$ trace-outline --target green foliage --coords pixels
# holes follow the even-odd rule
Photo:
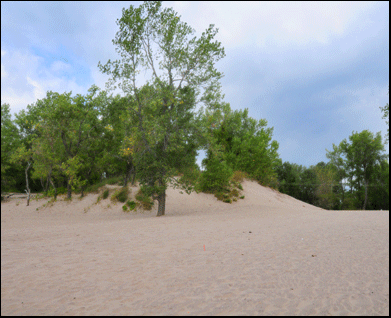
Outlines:
[[[373,173],[369,181],[371,185],[370,190],[368,194],[368,205],[367,210],[378,210],[382,209],[385,210],[389,210],[389,162],[386,160],[382,160],[380,163],[375,165]]]
[[[127,201],[127,203],[126,203],[130,210],[134,210],[136,208],[137,204],[136,202],[132,201]]]
[[[102,198],[105,199],[109,196],[109,191],[107,188],[103,193]]]
[[[206,169],[202,174],[200,180],[200,185],[201,191],[211,193],[218,192],[224,189],[229,186],[229,182],[233,173],[232,169],[230,168],[224,160],[222,160],[216,155],[209,151],[206,158],[202,161]]]
[[[239,195],[239,191],[236,189],[232,189],[230,193],[230,196],[233,196],[238,197]]]
[[[199,127],[200,117],[193,112],[197,102],[202,101],[210,107],[213,93],[222,74],[214,68],[214,63],[221,59],[225,54],[220,42],[213,40],[218,31],[211,25],[198,39],[192,36],[194,30],[180,19],[179,15],[171,8],[163,9],[160,1],[143,2],[137,9],[133,5],[122,11],[122,16],[117,22],[119,29],[113,42],[123,59],[115,61],[108,61],[107,65],[98,64],[101,71],[111,76],[108,86],[115,89],[114,83],[120,81],[119,86],[127,96],[122,100],[117,98],[117,103],[122,106],[130,117],[125,123],[113,122],[108,127],[108,135],[116,135],[115,128],[119,128],[118,136],[122,136],[122,146],[115,142],[111,151],[118,149],[128,171],[134,171],[133,166],[136,167],[137,178],[147,195],[155,199],[164,194],[174,170],[182,170],[194,159],[199,142],[202,138],[202,132]],[[136,87],[136,75],[146,69],[152,70],[152,77],[144,86]],[[194,189],[186,182],[176,183],[188,192]],[[204,89],[204,95],[199,98],[201,85]],[[126,134],[124,128],[127,124],[131,134]],[[156,65],[156,59],[162,61]],[[163,71],[157,73],[158,68]]]
[[[140,204],[144,210],[151,210],[154,204],[153,200],[151,200],[150,196],[146,195],[141,188],[140,188],[135,197],[138,202],[139,200]]]
[[[323,165],[325,166],[318,165],[315,169],[316,178],[318,185],[315,192],[317,203],[316,205],[323,208],[331,210],[332,209],[336,209],[338,206],[338,199],[334,191],[334,186],[338,185],[337,184],[336,179],[336,173],[332,166],[333,165]]]
[[[237,182],[243,182],[244,180],[244,179],[248,178],[247,174],[245,172],[239,171],[235,171],[232,176],[231,180]]]
[[[85,192],[90,192],[97,193],[102,186],[103,188],[106,184],[113,185],[121,185],[121,177],[110,177],[112,178],[107,178],[97,182],[93,184],[88,185],[85,189]]]
[[[335,168],[331,163],[327,164],[321,162],[314,166],[307,168],[300,165],[285,162],[276,168],[279,183],[278,190],[282,193],[284,193],[307,203],[328,209],[335,208],[338,201],[335,195],[335,188],[338,184]]]
[[[230,168],[234,171],[241,171],[246,174],[249,178],[254,179],[263,185],[275,186],[276,174],[275,169],[278,163],[278,143],[275,141],[271,141],[273,128],[266,128],[267,122],[263,120],[256,121],[255,119],[248,117],[248,109],[236,111],[231,111],[229,105],[224,105],[224,112],[211,118],[205,122],[205,125],[211,124],[210,133],[212,137],[210,144],[209,149],[217,153],[220,152],[223,159]]]
[[[126,212],[128,208],[127,209],[127,205],[123,205],[122,208],[124,212]]]
[[[11,160],[12,155],[20,145],[22,141],[18,129],[14,123],[11,119],[10,108],[10,104],[2,104],[1,107],[1,192],[8,191],[15,187],[22,181],[24,176],[24,172],[18,164]]]
[[[118,201],[123,203],[126,202],[129,194],[129,189],[127,187],[123,187],[119,190],[116,190],[112,196],[111,195],[111,200],[114,201]]]
[[[57,196],[58,195],[66,194],[67,193],[67,189],[64,187],[58,187],[59,188],[56,188],[57,192]],[[54,197],[55,193],[55,190],[54,189],[50,189],[47,193],[47,196],[52,197]]]
[[[348,179],[351,187],[356,190],[357,197],[356,195],[357,202],[361,202],[362,209],[366,209],[368,201],[368,191],[372,191],[368,185],[375,172],[375,167],[383,161],[387,157],[381,153],[384,152],[384,146],[382,143],[380,132],[375,135],[367,130],[365,130],[360,133],[354,133],[349,137],[350,143],[345,140],[342,141],[339,146],[340,153],[345,156],[345,168],[347,172]]]

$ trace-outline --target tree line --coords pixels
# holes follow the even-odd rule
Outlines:
[[[143,192],[158,202],[158,217],[165,214],[166,189],[170,183],[189,193],[194,190],[215,193],[227,188],[235,172],[239,171],[263,185],[272,187],[306,202],[331,209],[364,208],[388,208],[388,165],[379,133],[375,136],[367,131],[356,133],[327,153],[330,162],[307,168],[281,161],[278,154],[278,142],[272,140],[273,128],[267,127],[266,119],[256,120],[248,116],[248,110],[231,110],[229,103],[223,102],[220,81],[222,74],[216,70],[215,63],[225,56],[224,49],[214,38],[218,31],[212,24],[199,38],[193,36],[194,30],[180,19],[177,13],[170,8],[162,8],[160,1],[142,3],[138,8],[123,9],[121,19],[116,20],[119,28],[113,43],[122,59],[97,65],[102,72],[111,76],[104,91],[93,84],[86,95],[48,91],[46,97],[28,106],[12,119],[9,104],[1,104],[1,191],[36,191],[51,192],[55,197],[64,191],[70,199],[73,192],[83,193],[89,186],[97,183],[105,176],[122,176],[124,185],[138,181]],[[203,162],[204,172],[195,164],[198,150],[205,150],[207,155]],[[152,75],[143,85],[139,85],[137,75],[146,70]],[[118,86],[124,92],[122,96],[109,93]],[[370,188],[375,183],[379,188]],[[383,197],[387,192],[387,201]]]

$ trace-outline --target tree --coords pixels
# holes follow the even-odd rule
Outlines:
[[[383,113],[383,117],[381,118],[386,119],[386,123],[388,126],[389,127],[389,107],[389,103],[387,103],[384,107],[380,107],[380,109],[381,109]],[[386,142],[390,141],[389,140],[389,128],[388,129],[387,128]],[[389,92],[388,93],[389,95]]]
[[[342,149],[334,144],[333,145],[333,151],[326,150],[326,157],[330,160],[329,163],[335,170],[335,180],[338,184],[338,186],[335,192],[336,192],[340,202],[339,206],[340,210],[344,205],[345,197],[345,193],[344,180],[348,177],[345,165],[345,161],[342,157]]]
[[[25,190],[27,194],[27,206],[29,206],[30,196],[31,191],[29,185],[29,176],[28,172],[31,166],[32,162],[31,154],[31,150],[27,149],[26,148],[24,144],[21,144],[11,156],[11,162],[21,165],[26,165],[25,172],[26,188]]]
[[[272,139],[273,128],[266,128],[267,124],[266,120],[262,119],[258,121],[248,116],[248,109],[231,111],[230,107],[226,107],[221,123],[213,130],[213,134],[216,139],[216,143],[220,145],[224,154],[224,158],[230,168],[234,171],[241,171],[245,172],[252,178],[265,185],[270,185],[277,175],[275,169],[278,163],[278,143],[270,140]]]
[[[371,190],[368,195],[368,209],[375,210],[389,210],[389,164],[388,160],[384,160],[375,166],[374,172],[372,176],[370,181],[371,185]]]
[[[303,167],[296,164],[292,164],[288,162],[284,162],[276,168],[279,184],[279,191],[282,193],[287,194],[298,199],[300,195],[300,179]]]
[[[78,95],[71,97],[71,92],[62,94],[51,92],[47,92],[46,98],[39,100],[35,103],[27,106],[27,112],[23,110],[17,116],[17,121],[24,136],[27,148],[31,153],[32,163],[34,170],[33,177],[44,179],[52,185],[56,192],[55,179],[59,180],[66,179],[67,197],[71,198],[72,190],[81,189],[82,193],[84,187],[93,173],[97,168],[94,162],[95,157],[99,157],[104,148],[98,139],[102,136],[103,128],[98,118],[100,104],[105,103],[106,92],[94,97],[98,89],[95,85],[89,89],[90,94],[86,96]]]
[[[131,7],[122,10],[122,18],[116,21],[120,28],[113,42],[122,59],[113,62],[109,60],[105,65],[98,64],[101,71],[112,76],[107,85],[113,87],[116,81],[123,80],[118,85],[125,93],[128,100],[128,108],[137,123],[136,138],[143,147],[135,157],[138,178],[144,190],[159,202],[157,217],[165,214],[165,194],[168,182],[171,178],[171,172],[195,156],[195,150],[198,146],[194,140],[198,134],[197,121],[192,111],[199,102],[207,103],[222,74],[214,68],[214,63],[225,55],[220,43],[212,40],[218,31],[212,25],[198,38],[188,38],[194,33],[193,29],[181,21],[177,13],[171,8],[162,9],[159,1],[142,3],[138,8]],[[152,79],[141,86],[136,85],[136,76],[142,70],[150,70]],[[198,99],[203,88],[205,93]]]
[[[11,157],[12,155],[20,145],[21,141],[18,128],[11,119],[10,108],[9,104],[5,103],[1,105],[1,190],[2,192],[7,189],[9,189],[16,186],[17,174],[19,174],[19,170],[17,166],[11,162]]]
[[[317,195],[318,181],[316,171],[316,167],[311,166],[310,168],[304,168],[300,176],[300,184],[301,182],[300,190],[300,194],[299,199],[303,201],[313,205],[317,205]]]
[[[336,171],[331,163],[326,164],[323,162],[318,163],[314,170],[315,170],[317,182],[318,184],[316,190],[317,203],[316,205],[329,210],[334,209],[338,206],[338,199],[335,193],[335,186],[338,184],[336,176]]]
[[[341,152],[345,157],[345,168],[349,177],[351,185],[357,192],[357,199],[362,202],[362,209],[365,210],[367,205],[368,197],[368,186],[372,176],[374,175],[376,165],[385,160],[386,155],[382,154],[384,151],[384,145],[382,144],[382,140],[380,132],[376,133],[376,137],[366,129],[360,133],[354,133],[349,137],[350,143],[349,143],[344,139],[339,146]]]

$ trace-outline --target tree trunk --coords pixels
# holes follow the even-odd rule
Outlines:
[[[56,188],[52,179],[53,178],[50,178],[50,182],[52,185],[54,189],[54,198],[56,201],[57,195],[57,188]]]
[[[364,210],[366,209],[368,194],[368,182],[369,181],[365,180],[365,186],[364,184],[365,190],[365,195],[363,209]]]
[[[136,173],[134,165],[133,164],[131,171],[131,185],[133,186],[135,183],[135,179]]]
[[[157,215],[158,217],[161,216],[165,215],[165,206],[166,194],[166,190],[164,190],[164,192],[162,194],[158,195],[158,210]]]
[[[30,196],[30,191],[28,179],[28,171],[30,167],[31,163],[32,162],[28,162],[28,163],[27,167],[25,171],[26,179],[26,183],[27,191],[26,189],[27,195],[27,206],[29,206]]]
[[[342,181],[341,182],[341,188],[342,194],[342,198],[339,208],[341,211],[344,202],[345,200],[345,192],[344,187]]]
[[[67,180],[67,199],[71,199],[71,186],[69,180]]]

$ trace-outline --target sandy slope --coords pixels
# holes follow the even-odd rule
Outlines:
[[[41,207],[48,200],[32,201],[27,208],[24,200],[1,204],[1,315],[207,315],[389,315],[389,211],[325,211],[246,180],[243,185],[246,198],[230,205],[219,201],[210,194],[179,194],[179,190],[168,189],[166,215],[156,219],[156,207],[150,212],[122,212],[120,204],[115,205],[107,199],[95,204],[98,195],[89,195],[81,200],[74,198],[71,202],[59,201],[50,207]]]

